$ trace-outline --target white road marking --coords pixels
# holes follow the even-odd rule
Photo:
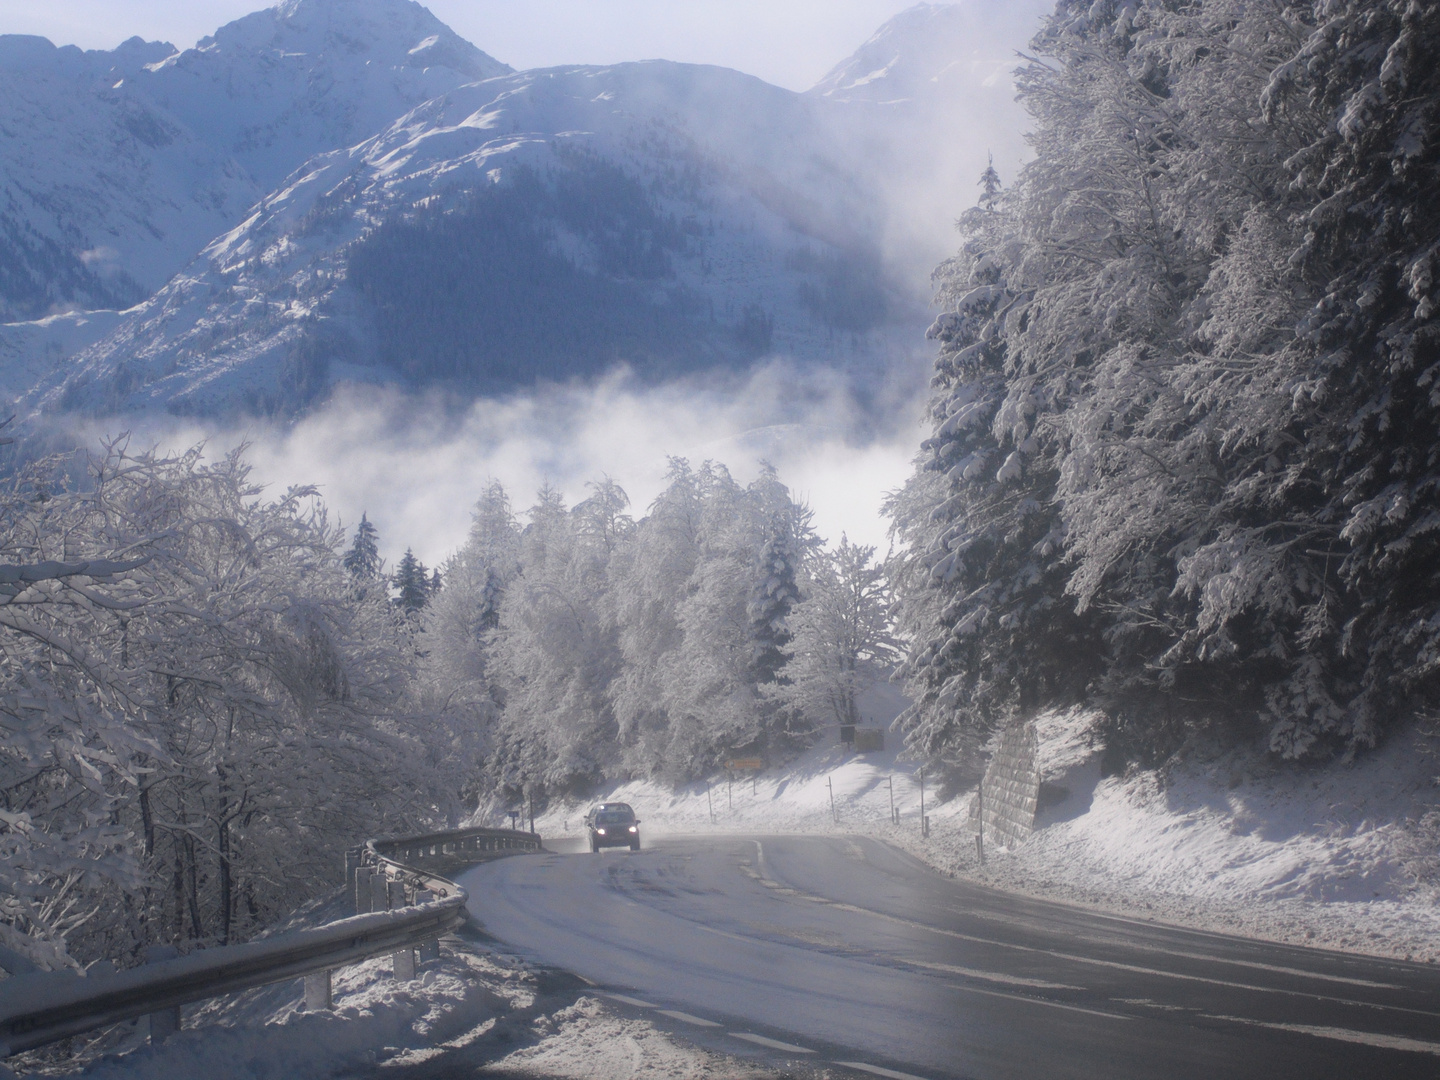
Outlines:
[[[1403,985],[1311,971],[1276,964],[1210,955],[1152,945],[1140,946],[1147,952],[1176,957],[1211,962],[1370,988],[1404,989]],[[964,911],[957,909],[959,913],[988,922],[1028,929],[1034,925],[1033,920],[1027,920],[990,912]],[[1144,923],[1112,916],[1103,916],[1111,920],[1153,928],[1155,923]]]
[[[914,966],[998,983],[1042,989],[1069,990],[1084,990],[1084,987],[1058,983],[1037,979],[940,963],[934,963],[906,958],[905,963]]]
[[[908,1073],[889,1069],[860,1062],[836,1061],[834,1064],[891,1080],[927,1080],[924,1078]]]
[[[1399,1036],[1357,1031],[1332,1027],[1259,1021],[1241,1017],[1206,1014],[1199,1014],[1208,1018],[1276,1030],[1285,1031],[1382,1048],[1424,1053],[1440,1056],[1440,1043]]]
[[[936,927],[850,904],[834,901],[833,907],[879,918],[924,931],[961,940],[1047,956],[1063,960],[1177,980],[1196,982],[1264,993],[1288,995],[1355,1006],[1427,1016],[1440,1017],[1440,1013],[1372,1002],[1363,1002],[1294,989],[1260,986],[1216,978],[1188,974],[1113,961],[999,940]]]
[[[772,1049],[793,1053],[814,1054],[813,1050],[751,1033],[737,1032],[728,1032],[732,1037],[743,1040]]]
[[[647,1002],[640,999],[621,994],[610,992],[601,992],[601,996],[629,1005],[636,1007],[649,1009],[657,1007],[652,1003]]]
[[[721,1027],[719,1023],[704,1019],[682,1011],[675,1010],[659,1009],[658,1013],[674,1019],[697,1026],[712,1028]]]
[[[1101,1017],[1113,1020],[1130,1021],[1136,1019],[1130,1016],[1053,1001],[1043,998],[980,988],[972,986],[959,985],[952,988],[963,992],[1000,998],[1008,1000]]]

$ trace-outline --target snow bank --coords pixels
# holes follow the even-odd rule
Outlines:
[[[584,994],[579,981],[541,968],[478,941],[454,936],[443,939],[441,957],[421,964],[415,981],[396,982],[388,958],[377,958],[334,973],[332,1010],[307,1014],[299,980],[219,999],[185,1010],[185,1028],[158,1047],[146,1044],[146,1025],[120,1025],[89,1039],[19,1057],[0,1065],[0,1077],[11,1077],[6,1065],[23,1075],[82,1076],[92,1080],[173,1080],[191,1078],[265,1080],[304,1080],[373,1074],[385,1069],[424,1065],[428,1075],[470,1075],[489,1065],[503,1076],[664,1078],[722,1076],[760,1079],[777,1074],[676,1041],[649,1022],[616,1016],[605,1003]]]
[[[978,861],[968,817],[971,792],[937,805],[935,784],[925,784],[931,836],[920,837],[920,779],[915,766],[893,750],[857,755],[833,744],[814,749],[786,768],[730,783],[722,776],[677,790],[646,780],[617,785],[594,797],[633,804],[646,839],[675,833],[863,833],[895,843],[944,871],[995,887],[1180,924],[1278,941],[1432,961],[1440,960],[1440,860],[1419,821],[1440,806],[1439,764],[1423,731],[1413,729],[1352,764],[1314,770],[1281,763],[1259,753],[1232,751],[1170,769],[1102,779],[1099,744],[1090,737],[1095,714],[1072,710],[1039,718],[1039,756],[1043,785],[1036,833],[1012,851],[987,843],[985,865]],[[535,821],[541,836],[581,836],[586,802],[556,806]],[[899,824],[889,816],[892,791]]]

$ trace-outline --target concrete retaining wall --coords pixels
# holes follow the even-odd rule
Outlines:
[[[1034,722],[1011,725],[1002,734],[999,745],[986,771],[970,813],[971,826],[981,832],[986,842],[1012,847],[1030,836],[1034,830],[1040,784],[1037,756],[1037,736]]]

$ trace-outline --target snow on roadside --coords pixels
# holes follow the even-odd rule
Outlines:
[[[421,964],[415,981],[396,982],[387,956],[341,969],[333,975],[333,1009],[307,1014],[299,979],[186,1008],[184,1028],[160,1046],[147,1045],[145,1024],[118,1025],[82,1044],[23,1055],[0,1065],[0,1076],[82,1076],[88,1080],[240,1080],[349,1080],[394,1074],[396,1067],[415,1067],[432,1076],[469,1075],[488,1065],[504,1076],[626,1078],[641,1080],[721,1076],[757,1080],[777,1077],[776,1072],[691,1046],[646,1021],[619,1016],[571,977],[539,967],[466,935],[444,938],[440,957]]]
[[[1039,721],[1042,777],[1053,803],[1041,811],[1037,833],[1011,851],[989,845],[981,866],[968,817],[972,791],[938,805],[933,782],[924,791],[932,835],[920,837],[920,779],[915,766],[894,750],[857,755],[835,745],[818,746],[784,768],[729,782],[723,775],[676,790],[650,780],[617,784],[594,797],[634,805],[645,839],[673,833],[861,833],[891,842],[947,873],[1004,889],[1160,921],[1281,942],[1440,962],[1440,857],[1415,823],[1440,806],[1440,760],[1417,726],[1350,764],[1317,769],[1284,764],[1258,752],[1231,751],[1162,771],[1138,771],[1123,777],[1101,777],[1100,747],[1089,735],[1096,716],[1079,710],[1045,715]],[[581,837],[587,802],[556,804],[535,822],[541,835]],[[890,819],[892,790],[899,824]]]

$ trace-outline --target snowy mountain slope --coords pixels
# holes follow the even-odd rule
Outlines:
[[[1012,70],[1021,63],[1016,51],[1025,46],[1052,0],[1020,0],[1002,5],[985,0],[966,0],[953,4],[920,3],[895,16],[807,92],[824,104],[836,138],[847,144],[856,168],[871,170],[884,193],[888,214],[885,250],[891,261],[904,268],[917,291],[928,288],[930,269],[951,254],[953,220],[976,200],[976,182],[991,156],[1007,184],[1029,153],[1024,137],[1025,118],[1014,101]]]
[[[214,35],[148,69],[135,91],[236,159],[266,192],[274,188],[295,168],[318,152],[347,147],[377,133],[416,105],[464,83],[511,73],[511,69],[468,43],[414,0],[285,0],[273,8],[252,13],[217,30]]]
[[[929,300],[929,269],[949,251],[949,222],[968,204],[987,149],[1019,144],[1001,40],[1024,40],[1033,0],[1015,6],[922,4],[896,17],[808,94],[796,95],[728,70],[657,62],[512,74],[406,0],[293,0],[234,22],[183,54],[133,41],[110,55],[51,49],[91,71],[82,95],[71,72],[72,113],[99,84],[111,111],[93,109],[87,143],[99,148],[119,123],[164,136],[133,150],[133,167],[112,187],[80,170],[74,195],[16,213],[17,226],[56,235],[53,246],[111,290],[58,285],[10,319],[79,304],[120,307],[137,299],[218,236],[163,292],[127,315],[105,341],[16,327],[0,334],[12,360],[7,389],[48,370],[29,407],[96,411],[165,409],[183,413],[296,412],[340,379],[442,383],[470,393],[602,370],[621,362],[655,377],[774,354],[876,369],[919,348],[916,308]],[[21,187],[44,194],[71,191],[53,176],[34,175]],[[57,367],[59,339],[85,354]],[[247,216],[236,209],[278,184]]]
[[[927,98],[936,98],[1002,80],[1016,61],[1013,53],[995,52],[989,47],[1001,35],[996,31],[1017,21],[1016,16],[1028,8],[1038,13],[1050,5],[1037,4],[997,5],[970,1],[965,3],[943,4],[919,3],[890,19],[850,56],[838,64],[808,92],[835,102],[897,105]]]
[[[528,72],[462,87],[426,102],[371,140],[312,159],[153,298],[32,396],[31,405],[101,412],[162,408],[185,414],[292,411],[339,379],[435,381],[482,392],[544,378],[596,373],[622,361],[657,377],[779,351],[801,359],[864,363],[884,353],[896,318],[912,332],[921,316],[888,291],[873,249],[873,194],[851,176],[814,116],[814,101],[726,69],[658,62]]]
[[[83,53],[71,46],[59,50],[41,38],[0,36],[0,320],[37,318],[68,307],[125,307],[145,297],[196,249],[251,206],[262,190],[229,158],[173,120],[122,90],[144,65],[174,50],[162,43],[127,42],[111,53]]]
[[[373,134],[416,105],[449,88],[510,70],[455,35],[423,8],[406,0],[290,0],[238,20],[183,53],[166,43],[130,40],[111,52],[56,48],[43,38],[0,35],[0,320],[32,319],[72,307],[124,307],[152,293],[218,234],[234,226],[261,195],[313,154],[347,146]]]
[[[30,321],[0,324],[0,398],[14,400],[61,367],[68,358],[103,337],[119,323],[122,317],[118,310],[97,310],[68,312]]]

